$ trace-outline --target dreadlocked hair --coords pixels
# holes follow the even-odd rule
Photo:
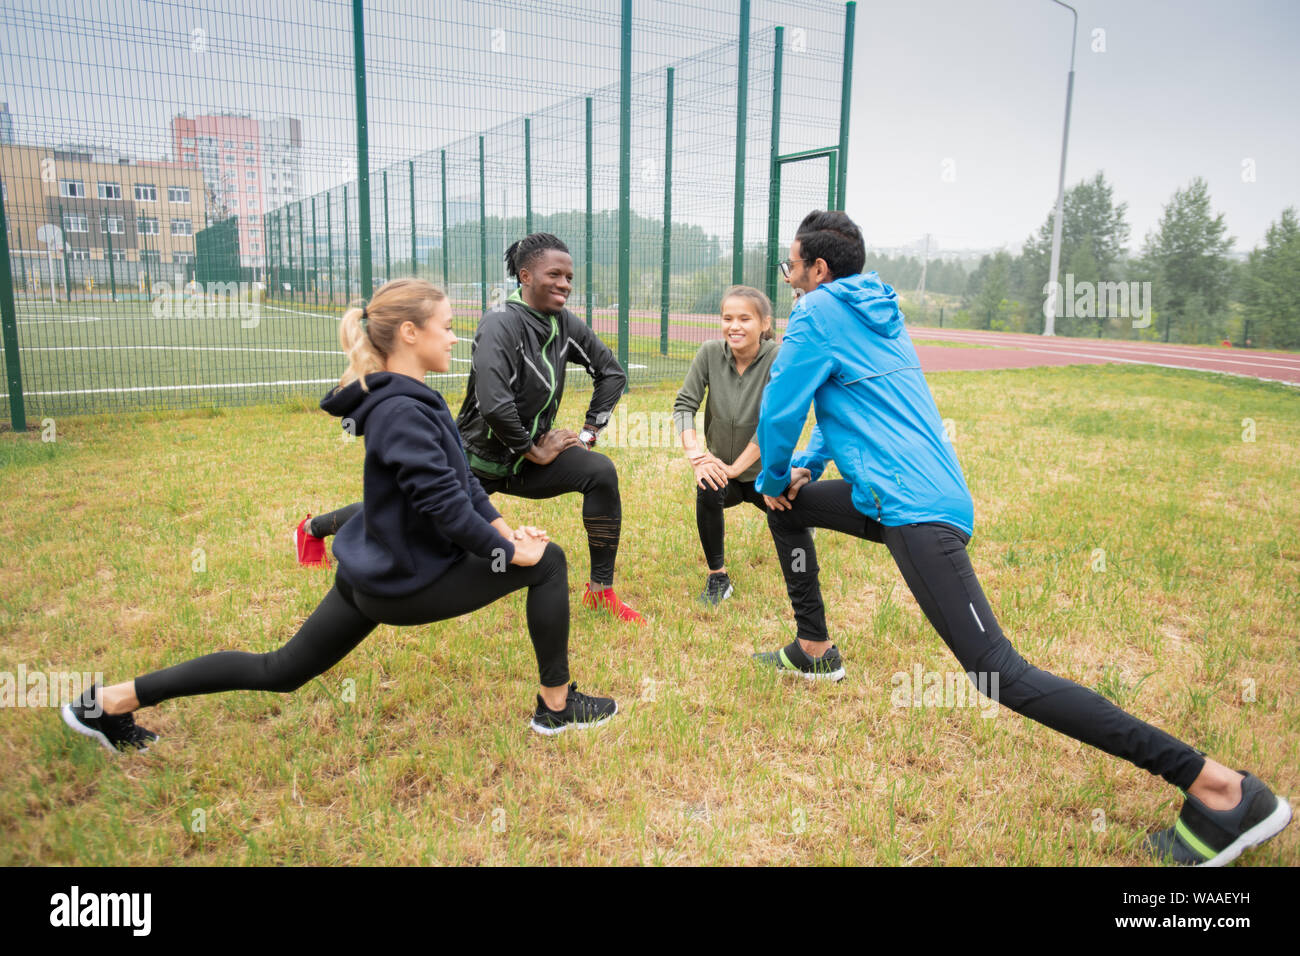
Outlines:
[[[505,259],[508,275],[518,281],[520,270],[530,269],[538,257],[548,250],[556,250],[568,254],[569,250],[565,243],[553,234],[545,233],[533,233],[514,243],[506,250]]]

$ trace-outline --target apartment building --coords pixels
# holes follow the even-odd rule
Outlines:
[[[266,262],[261,218],[267,209],[299,200],[302,194],[302,147],[301,124],[297,118],[281,117],[265,121],[237,114],[174,116],[171,126],[174,156],[181,166],[198,170],[210,189],[211,219],[217,221],[238,215],[240,257],[243,267],[260,267]]]
[[[5,207],[7,234],[16,280],[19,272],[45,274],[50,250],[56,261],[67,259],[74,282],[93,274],[100,283],[107,279],[106,263],[122,264],[121,273],[114,269],[114,281],[134,285],[140,278],[169,280],[175,275],[191,276],[195,252],[195,234],[206,225],[207,209],[202,174],[175,163],[139,161],[78,146],[49,148],[21,145],[0,145],[0,193]],[[46,223],[62,227],[64,246],[51,250],[38,236]]]

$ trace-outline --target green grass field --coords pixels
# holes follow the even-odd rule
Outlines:
[[[0,864],[363,864],[486,863],[1143,865],[1142,835],[1173,822],[1179,794],[1146,773],[1001,709],[893,706],[896,673],[956,671],[958,665],[920,614],[884,547],[820,531],[817,538],[830,625],[849,672],[838,686],[809,686],[754,669],[748,655],[791,640],[791,616],[764,520],[748,505],[728,511],[728,563],[738,595],[715,611],[694,602],[705,581],[687,465],[673,448],[602,447],[618,465],[625,512],[618,591],[652,621],[644,630],[615,624],[576,603],[588,568],[578,500],[494,499],[509,520],[545,526],[570,556],[572,673],[582,689],[617,696],[621,712],[604,728],[545,740],[527,731],[536,674],[520,593],[466,618],[417,628],[380,627],[347,660],[292,695],[237,693],[170,701],[139,718],[163,736],[150,755],[112,758],[45,707],[0,710]],[[1300,793],[1300,650],[1296,623],[1300,597],[1300,407],[1293,389],[1232,378],[1143,367],[1092,366],[930,375],[977,505],[972,561],[1006,632],[1029,661],[1090,686],[1232,766],[1251,769],[1287,797]],[[58,419],[56,439],[0,433],[0,490],[6,502],[6,546],[0,553],[0,668],[102,672],[112,682],[217,649],[270,650],[287,640],[329,587],[329,572],[297,568],[289,543],[296,520],[360,498],[363,452],[310,399],[265,407]],[[1238,865],[1300,865],[1294,827]],[[670,411],[673,387],[637,388],[624,399],[631,413]],[[587,395],[571,395],[560,424],[579,424]],[[323,378],[338,362],[321,356]]]

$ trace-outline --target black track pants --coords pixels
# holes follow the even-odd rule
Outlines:
[[[565,449],[549,465],[541,465],[525,460],[517,474],[501,479],[478,478],[488,495],[500,493],[531,499],[548,499],[563,494],[577,492],[583,495],[582,516],[588,539],[592,582],[606,586],[613,585],[616,558],[621,534],[621,502],[615,466],[607,457],[597,452],[576,446]]]
[[[716,571],[725,566],[725,525],[724,510],[744,502],[753,504],[763,511],[768,511],[763,496],[755,488],[753,482],[732,479],[721,489],[702,488],[697,485],[696,511],[697,527],[709,570]]]
[[[997,675],[998,701],[1014,711],[1108,753],[1127,760],[1185,790],[1193,783],[1204,765],[1204,757],[1192,747],[1130,715],[1096,692],[1028,664],[1003,634],[977,580],[965,549],[970,537],[955,527],[934,522],[888,527],[859,513],[851,501],[851,485],[842,479],[804,484],[789,511],[769,511],[768,518],[801,638],[812,641],[828,640],[811,527],[827,528],[885,544],[922,611],[969,675]]]
[[[468,554],[428,588],[407,597],[381,599],[354,591],[338,577],[333,587],[291,640],[275,651],[263,654],[229,651],[213,653],[136,678],[135,689],[142,708],[175,697],[239,690],[290,692],[330,669],[353,650],[380,623],[404,627],[448,619],[479,609],[521,588],[528,587],[526,614],[543,686],[554,687],[569,683],[567,652],[569,621],[567,567],[563,550],[550,542],[538,564],[528,567],[509,565],[494,570],[493,560]]]

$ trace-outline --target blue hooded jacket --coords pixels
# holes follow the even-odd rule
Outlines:
[[[755,439],[761,450],[763,468],[755,485],[761,493],[776,497],[789,486],[791,467],[808,467],[815,481],[832,459],[851,486],[854,507],[886,527],[923,522],[947,522],[969,535],[973,532],[973,501],[923,374],[893,289],[872,272],[843,277],[805,294],[797,302],[765,390]],[[816,424],[806,451],[793,454],[811,403],[815,406]]]

